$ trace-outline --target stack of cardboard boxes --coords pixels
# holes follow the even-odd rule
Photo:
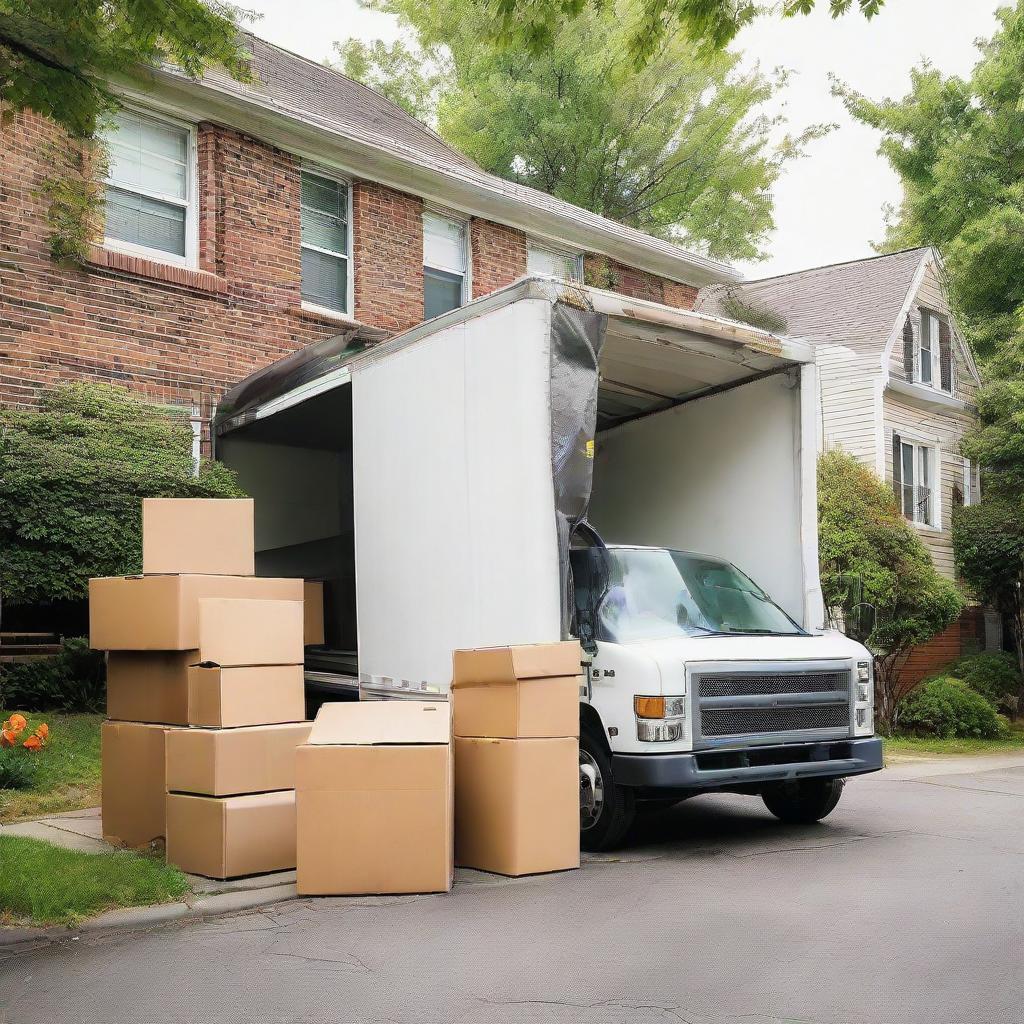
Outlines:
[[[452,689],[455,766],[455,861],[457,865],[508,875],[521,875],[562,870],[579,867],[579,706],[581,653],[578,642],[455,651]]]
[[[146,499],[143,503],[143,574],[90,580],[90,645],[108,652],[108,719],[102,730],[102,814],[104,838],[115,844],[136,847],[166,836],[169,860],[188,870],[220,877],[294,866],[294,750],[307,736],[303,687],[303,580],[254,577],[253,502],[249,499]],[[185,790],[190,796],[167,795]]]

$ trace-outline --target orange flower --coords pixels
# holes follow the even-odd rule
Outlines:
[[[7,728],[6,727],[8,723],[4,723],[5,728],[0,731],[0,747],[14,747],[16,740],[16,735]]]
[[[23,746],[30,751],[37,751],[43,746],[42,742],[38,736],[32,735],[22,743]]]
[[[48,741],[49,735],[49,728],[47,723],[41,723],[35,730],[34,735],[39,738],[44,745]]]
[[[16,735],[20,734],[27,727],[27,721],[25,717],[20,714],[16,713],[11,715],[7,723],[4,723],[4,727]]]

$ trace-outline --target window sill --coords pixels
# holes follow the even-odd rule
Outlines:
[[[362,326],[357,320],[346,314],[320,307],[304,304],[289,308],[290,313],[302,319],[314,322],[350,328],[357,328]]]
[[[910,525],[921,532],[939,535],[945,531],[940,527],[908,519],[904,520]]]
[[[226,295],[228,290],[227,280],[213,273],[119,252],[98,246],[91,246],[88,261],[90,265],[112,271],[200,291],[213,295]]]
[[[887,386],[889,390],[908,398],[914,399],[923,405],[938,409],[953,409],[961,411],[970,408],[966,401],[940,389],[916,382],[912,382],[893,377],[889,379]]]

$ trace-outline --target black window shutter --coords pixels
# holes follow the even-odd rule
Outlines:
[[[939,320],[939,348],[940,370],[940,385],[942,390],[951,393],[952,389],[952,368],[951,333],[948,321],[944,318]]]
[[[902,480],[901,476],[902,470],[901,441],[900,436],[894,432],[893,435],[893,489],[901,514],[903,513]]]
[[[908,313],[903,329],[903,350],[905,378],[909,381],[915,381],[914,364],[914,337],[913,326],[911,318]]]

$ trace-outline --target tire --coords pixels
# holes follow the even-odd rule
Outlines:
[[[768,810],[781,821],[791,824],[810,824],[824,819],[837,805],[843,791],[844,781],[841,777],[828,779],[811,779],[793,783],[781,783],[763,792],[762,798]]]
[[[600,738],[594,736],[592,732],[585,729],[580,734],[581,830],[581,848],[588,851],[602,851],[614,848],[620,844],[634,819],[636,806],[632,789],[615,784],[610,757]],[[593,774],[593,799],[585,799],[585,790],[590,787],[591,774]]]

